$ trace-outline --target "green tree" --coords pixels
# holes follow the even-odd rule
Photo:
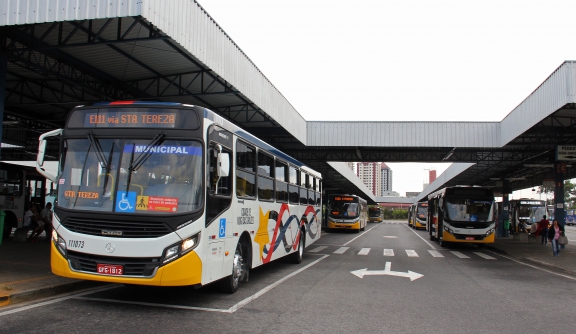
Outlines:
[[[576,183],[572,183],[572,180],[564,180],[564,199],[565,209],[576,209]],[[537,188],[536,192],[540,194],[545,194],[547,201],[547,205],[554,205],[554,187],[550,188],[541,186]]]

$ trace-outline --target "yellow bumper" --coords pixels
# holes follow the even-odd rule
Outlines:
[[[447,242],[451,242],[458,243],[456,242],[465,243],[479,243],[483,244],[488,243],[494,243],[495,239],[495,232],[486,237],[482,240],[465,240],[457,239],[451,234],[446,231],[443,231],[443,240]]]
[[[53,273],[57,275],[70,278],[124,284],[148,285],[157,286],[183,286],[200,284],[202,276],[202,262],[196,253],[192,251],[177,260],[159,268],[158,269],[155,276],[151,278],[139,278],[116,276],[111,276],[76,272],[70,269],[68,262],[59,252],[53,243],[51,243],[51,268]]]
[[[328,221],[327,227],[329,228],[338,229],[355,229],[359,230],[360,228],[360,223],[359,221],[353,224],[351,224],[337,223],[332,221]]]

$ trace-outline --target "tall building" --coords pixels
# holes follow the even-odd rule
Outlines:
[[[377,162],[361,162],[357,164],[356,173],[360,179],[375,196],[385,196],[392,191],[392,171],[385,163]]]

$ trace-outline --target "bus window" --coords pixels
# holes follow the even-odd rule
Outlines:
[[[237,154],[236,191],[237,197],[245,197],[254,198],[256,195],[256,186],[255,165],[255,149],[239,141],[237,143]]]
[[[276,200],[279,202],[288,202],[288,186],[286,182],[286,175],[288,167],[285,163],[276,160],[275,167],[276,189]]]
[[[298,176],[297,169],[294,167],[290,166],[289,169],[289,183],[292,184],[298,184],[298,179],[297,174]]]
[[[299,202],[299,191],[297,186],[293,185],[289,185],[289,202],[292,204],[298,204]]]
[[[270,156],[261,152],[258,152],[258,195],[259,199],[267,201],[274,201],[274,179],[270,176],[272,176],[273,166],[274,159]]]

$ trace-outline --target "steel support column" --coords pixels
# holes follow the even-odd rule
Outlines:
[[[3,134],[2,130],[3,126],[4,113],[4,109],[6,90],[6,81],[8,60],[8,56],[6,51],[4,47],[3,48],[4,43],[0,43],[0,125],[1,123],[0,130],[0,142],[2,142]],[[0,41],[4,38],[1,33],[2,30],[0,30]],[[0,157],[1,155],[1,145],[0,147]]]
[[[554,175],[555,186],[554,189],[554,219],[556,219],[560,225],[565,226],[564,201],[564,176],[566,167],[565,163],[558,162],[555,164]]]

